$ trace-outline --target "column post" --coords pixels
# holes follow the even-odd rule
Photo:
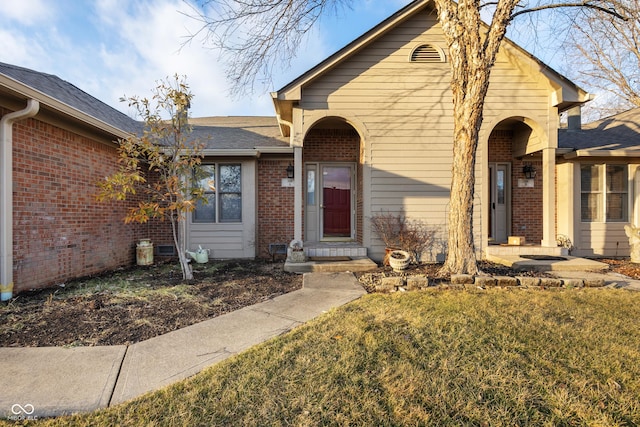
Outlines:
[[[542,150],[543,186],[543,239],[541,243],[542,247],[557,247],[555,224],[556,219],[555,215],[556,209],[555,178],[555,160],[556,148],[546,148]]]

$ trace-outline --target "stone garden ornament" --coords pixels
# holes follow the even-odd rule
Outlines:
[[[631,249],[630,254],[630,258],[631,262],[636,263],[640,263],[640,228],[630,224],[624,226],[625,232],[629,240],[629,244]]]

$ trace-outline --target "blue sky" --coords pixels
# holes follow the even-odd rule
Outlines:
[[[183,0],[20,0],[4,4],[0,14],[0,61],[17,65],[56,75],[68,81],[104,102],[129,114],[128,107],[118,99],[123,96],[148,96],[156,81],[176,73],[186,75],[195,98],[192,104],[193,117],[220,115],[274,115],[270,96],[265,92],[241,99],[232,99],[229,95],[223,67],[217,52],[197,41],[180,48],[185,36],[199,27],[197,22],[180,13],[190,10]],[[302,54],[292,63],[290,68],[274,77],[274,87],[269,90],[278,89],[410,2],[410,0],[356,0],[352,10],[346,9],[338,17],[326,16],[301,50]],[[527,41],[526,27],[519,37]]]

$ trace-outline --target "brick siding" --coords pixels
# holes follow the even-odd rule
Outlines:
[[[71,279],[95,274],[122,266],[135,263],[135,244],[141,238],[151,238],[154,242],[171,241],[169,223],[124,224],[123,219],[129,204],[137,201],[100,203],[96,201],[97,182],[117,169],[117,151],[114,145],[108,145],[59,127],[32,118],[15,123],[13,128],[14,208],[14,292],[60,284]]]
[[[256,252],[258,258],[268,258],[272,256],[268,253],[270,243],[283,243],[287,244],[294,238],[294,187],[282,187],[282,179],[286,177],[286,169],[289,164],[293,163],[293,159],[270,159],[262,157],[258,160],[257,169],[257,184],[258,214],[256,235],[257,245]]]

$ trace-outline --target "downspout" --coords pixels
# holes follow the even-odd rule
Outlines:
[[[36,99],[28,99],[26,108],[4,115],[0,120],[0,301],[6,301],[12,298],[13,294],[13,181],[12,152],[13,148],[12,125],[17,121],[32,117],[38,113],[40,104]]]

